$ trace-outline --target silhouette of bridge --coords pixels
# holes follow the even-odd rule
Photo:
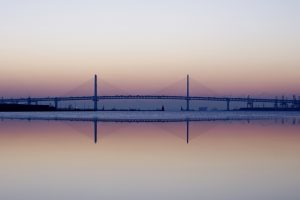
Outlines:
[[[280,98],[253,98],[249,96],[247,97],[227,97],[205,96],[191,96],[190,93],[189,79],[189,75],[187,75],[186,82],[186,95],[98,95],[97,84],[97,74],[94,77],[94,94],[91,96],[77,96],[55,97],[38,97],[16,98],[4,98],[0,99],[0,103],[24,103],[29,105],[34,103],[37,104],[40,102],[54,102],[54,107],[58,109],[59,102],[68,101],[92,101],[94,105],[93,110],[96,111],[98,110],[98,102],[102,100],[165,100],[174,100],[185,101],[186,105],[186,111],[190,111],[190,101],[203,101],[220,102],[224,102],[226,106],[226,110],[230,111],[230,102],[243,102],[247,104],[247,108],[253,108],[255,103],[273,103],[274,108],[289,108],[287,107],[296,108],[300,108],[300,96],[298,100],[294,94],[292,99],[288,99],[283,96],[279,99]]]
[[[208,128],[212,128],[215,122],[227,122],[229,123],[238,121],[242,123],[243,122],[248,124],[252,122],[258,122],[260,121],[265,122],[269,122],[277,124],[279,123],[282,125],[286,124],[287,125],[300,125],[300,119],[296,117],[261,117],[232,117],[226,118],[222,117],[218,118],[212,118],[208,117],[202,118],[195,118],[165,119],[127,119],[123,118],[117,119],[107,119],[87,118],[65,117],[55,117],[23,116],[18,116],[20,117],[15,116],[9,117],[11,116],[0,116],[1,121],[8,120],[16,120],[39,121],[56,121],[76,123],[77,122],[83,122],[87,123],[87,126],[91,126],[93,134],[93,139],[94,143],[97,143],[99,138],[98,135],[99,132],[98,127],[107,123],[112,123],[116,124],[118,123],[122,124],[127,123],[127,124],[132,123],[136,123],[167,124],[180,124],[184,125],[184,129],[180,131],[186,132],[185,133],[185,140],[187,144],[191,141],[191,136],[190,132],[192,132],[190,125],[194,124],[196,122],[209,122],[212,124]],[[203,129],[197,129],[197,133],[202,133],[208,131],[207,127]],[[174,130],[166,130],[169,132],[173,133]],[[175,132],[180,130],[177,127]],[[103,129],[101,131],[103,134]],[[81,133],[83,130],[80,130]]]

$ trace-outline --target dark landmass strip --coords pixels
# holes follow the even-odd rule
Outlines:
[[[0,104],[0,112],[7,112],[30,111],[54,111],[57,110],[53,107],[48,105],[35,105],[17,104]]]
[[[267,107],[257,107],[253,108],[241,108],[237,110],[242,111],[300,111],[300,107],[291,108],[293,107],[286,108],[282,108],[268,107]]]
[[[56,109],[55,107],[48,105],[37,105],[19,104],[0,104],[0,112],[21,112],[40,111],[95,111],[92,109],[88,109],[70,108],[62,108]],[[114,108],[110,109],[100,109],[97,111],[164,111],[164,107],[160,108],[162,109],[151,109],[153,110],[147,109],[131,109],[133,108],[125,109],[118,109]]]
[[[89,109],[71,108],[60,108],[56,109],[55,107],[48,105],[40,105],[20,104],[0,104],[0,112],[20,112],[41,111],[94,111],[93,109]],[[254,107],[252,108],[242,108],[232,110],[234,111],[300,111],[300,107],[284,107],[286,108],[281,107],[275,108],[277,107]],[[102,108],[97,111],[165,111],[165,109],[163,105],[162,108],[154,109],[141,109],[137,108],[137,109],[133,108],[125,109],[120,109],[114,108],[110,109],[106,109]],[[198,110],[189,110],[192,111],[207,111],[207,109],[200,109]],[[186,111],[183,109],[181,109],[181,111]]]

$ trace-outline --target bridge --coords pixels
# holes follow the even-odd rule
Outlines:
[[[93,111],[98,111],[98,102],[102,100],[172,100],[185,101],[186,107],[185,111],[190,111],[190,101],[203,101],[220,102],[224,102],[226,106],[227,111],[231,110],[230,105],[231,102],[243,102],[247,104],[247,108],[253,108],[255,103],[272,103],[274,106],[274,108],[289,108],[287,107],[296,108],[300,108],[300,96],[298,100],[294,94],[292,99],[287,99],[283,97],[279,99],[277,98],[251,98],[250,96],[246,97],[225,97],[203,96],[190,96],[189,75],[187,75],[186,80],[186,95],[179,95],[175,96],[169,95],[98,95],[97,85],[97,74],[94,77],[94,94],[91,96],[77,96],[55,97],[44,97],[10,98],[4,98],[0,99],[0,103],[18,103],[29,104],[29,105],[33,103],[37,104],[40,102],[54,102],[55,109],[59,107],[58,106],[59,102],[68,101],[92,101],[94,106],[93,107]]]

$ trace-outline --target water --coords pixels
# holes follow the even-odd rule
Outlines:
[[[300,120],[296,118],[281,119],[208,121],[189,121],[187,130],[187,122],[154,122],[150,123],[104,122],[97,122],[97,132],[95,136],[94,121],[69,121],[19,120],[3,119],[0,123],[0,199],[7,200],[29,199],[33,200],[98,199],[181,199],[191,200],[195,199],[232,200],[300,199]]]

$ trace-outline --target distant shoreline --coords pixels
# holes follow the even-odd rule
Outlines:
[[[42,105],[20,104],[1,104],[0,102],[0,113],[3,112],[94,112],[94,110],[90,108],[89,109],[73,108],[57,108],[50,105]],[[298,112],[300,111],[300,107],[249,107],[243,108],[242,106],[242,108],[230,110],[226,110],[226,112],[231,111],[250,111],[271,112],[294,111]],[[116,108],[106,109],[103,107],[102,109],[98,109],[97,111],[108,112],[121,112],[119,111],[126,112],[172,112],[170,111],[166,111],[164,106],[160,107],[162,108],[151,109],[131,108],[124,109]],[[190,109],[189,112],[198,112],[209,111],[206,106],[204,108],[196,110]],[[185,110],[181,108],[181,112],[186,112]],[[223,111],[221,110],[214,110],[217,111]]]
[[[105,111],[67,112],[55,112],[0,112],[0,119],[4,120],[6,119],[41,120],[58,120],[81,121],[121,121],[167,121],[203,121],[226,120],[246,120],[281,119],[292,118],[300,120],[300,112],[272,112],[238,111],[210,111],[196,112],[192,111],[188,112],[184,111],[167,111],[163,112],[159,111],[147,111],[143,112],[139,111]]]

